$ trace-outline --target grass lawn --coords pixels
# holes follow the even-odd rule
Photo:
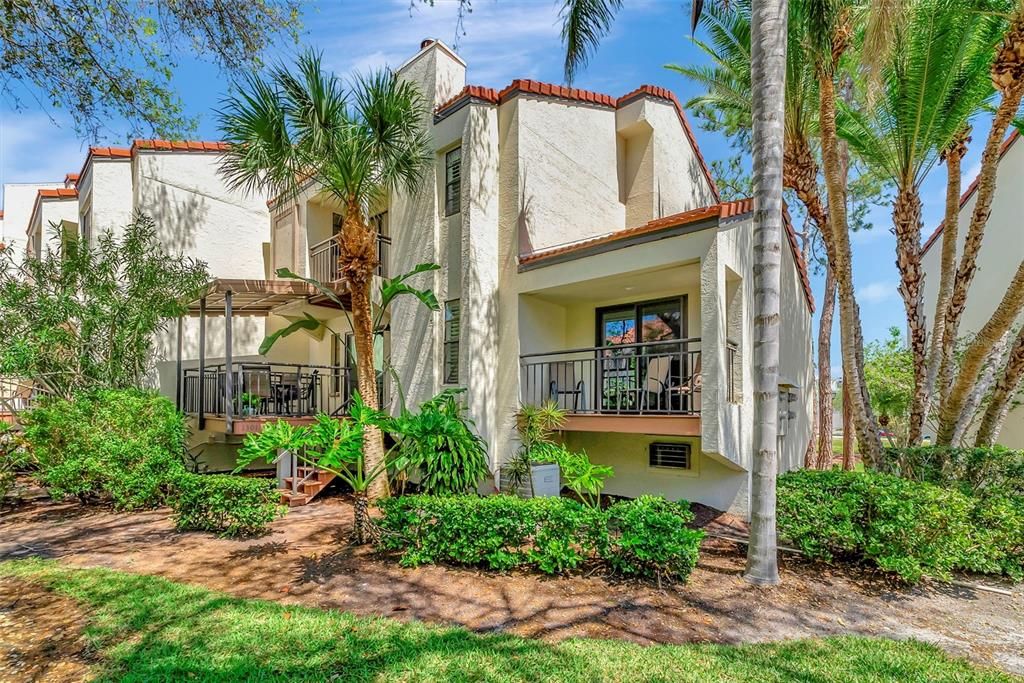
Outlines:
[[[97,569],[72,569],[52,561],[26,560],[0,563],[0,576],[18,577],[38,583],[81,604],[90,617],[86,635],[100,660],[95,672],[99,680],[138,681],[328,681],[332,680],[585,681],[894,681],[1008,681],[1019,680],[991,670],[977,669],[926,644],[850,637],[739,646],[710,645],[642,646],[616,641],[572,640],[554,644],[504,635],[477,635],[462,629],[401,622],[384,618],[362,618],[335,611],[284,605],[268,601],[240,599],[154,577]]]

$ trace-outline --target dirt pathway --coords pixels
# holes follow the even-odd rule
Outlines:
[[[985,664],[1024,675],[1024,592],[1018,587],[1012,597],[938,585],[908,589],[892,585],[867,572],[845,572],[784,557],[782,586],[761,590],[742,581],[743,549],[728,541],[706,540],[698,567],[687,586],[661,590],[645,585],[612,582],[600,577],[547,578],[525,574],[498,575],[445,567],[403,568],[364,549],[351,548],[344,539],[351,523],[351,507],[338,498],[329,498],[313,506],[294,509],[261,539],[229,540],[198,533],[175,533],[167,510],[125,514],[44,501],[0,513],[0,559],[51,557],[75,565],[134,571],[202,585],[246,597],[257,597],[411,620],[459,624],[478,631],[502,631],[547,639],[574,637],[618,638],[643,643],[719,642],[734,643],[845,634],[921,639]],[[0,607],[11,599],[0,584]]]

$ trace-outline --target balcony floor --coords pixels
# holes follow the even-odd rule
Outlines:
[[[563,429],[569,431],[606,432],[644,434],[662,436],[688,436],[699,437],[701,433],[700,417],[696,415],[645,415],[611,414],[568,414]]]

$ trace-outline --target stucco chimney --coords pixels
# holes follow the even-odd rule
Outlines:
[[[398,75],[402,78],[416,83],[426,100],[430,112],[453,97],[465,87],[466,64],[453,50],[437,39],[428,38],[421,41],[420,51],[397,69]]]

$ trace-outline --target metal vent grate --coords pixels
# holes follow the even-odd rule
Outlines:
[[[691,445],[684,443],[669,443],[658,442],[650,444],[649,453],[649,466],[656,467],[682,469],[687,470],[691,469]]]

